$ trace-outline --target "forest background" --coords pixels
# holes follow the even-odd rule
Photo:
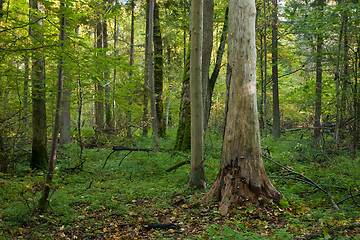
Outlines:
[[[360,27],[359,4],[357,0],[322,1],[256,1],[257,83],[259,118],[265,167],[272,182],[288,201],[284,206],[248,207],[236,207],[226,216],[218,215],[216,204],[208,206],[200,202],[202,193],[188,189],[190,148],[189,28],[190,1],[154,1],[153,28],[153,42],[149,40],[149,1],[22,1],[0,0],[0,124],[0,181],[1,197],[0,234],[9,238],[50,238],[54,236],[61,238],[169,238],[173,237],[188,238],[236,237],[247,238],[344,237],[355,237],[359,235],[359,122],[359,67]],[[216,0],[210,12],[204,13],[204,23],[212,22],[210,34],[203,42],[209,49],[207,70],[203,77],[210,83],[205,95],[210,99],[205,104],[205,171],[209,187],[213,183],[219,170],[226,100],[227,30],[227,1]],[[154,59],[154,86],[149,83],[148,59],[152,50]],[[50,202],[47,211],[39,207],[39,200],[47,186]],[[54,160],[52,184],[44,183],[48,163]],[[58,83],[63,80],[62,108],[57,107]],[[158,140],[154,139],[152,119],[156,119]],[[150,223],[157,223],[160,227],[149,228]],[[56,152],[55,142],[60,145]],[[56,120],[60,129],[56,130]]]

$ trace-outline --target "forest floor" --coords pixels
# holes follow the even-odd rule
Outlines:
[[[83,149],[82,160],[78,160],[80,152],[75,143],[59,149],[49,210],[43,214],[36,213],[36,208],[44,182],[44,173],[29,170],[28,161],[12,163],[9,173],[0,175],[0,239],[360,239],[360,199],[359,195],[360,177],[358,173],[360,168],[359,158],[352,157],[350,150],[331,147],[331,141],[315,144],[311,138],[300,138],[300,134],[288,134],[276,142],[270,137],[263,140],[262,144],[275,161],[301,175],[294,174],[264,158],[265,167],[275,187],[285,196],[289,203],[281,207],[274,204],[269,204],[262,207],[255,206],[234,208],[227,217],[218,214],[216,202],[207,205],[200,202],[204,192],[194,192],[187,189],[189,170],[189,164],[183,165],[175,170],[168,172],[166,170],[185,160],[189,160],[189,153],[168,151],[152,152],[137,152],[119,151],[111,155],[104,166],[106,160],[111,151],[111,145],[101,148]],[[209,187],[218,173],[221,141],[213,138],[206,140],[205,159],[205,169]],[[150,139],[136,141],[136,147],[151,147]],[[171,149],[172,141],[162,140],[161,149]],[[83,168],[72,169],[83,161]],[[300,175],[313,181],[316,185],[312,184]],[[337,204],[339,210],[335,210],[333,202]]]

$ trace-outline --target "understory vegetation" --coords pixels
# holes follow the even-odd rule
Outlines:
[[[7,174],[0,175],[0,239],[330,239],[356,239],[360,237],[360,193],[359,159],[351,149],[345,147],[333,148],[332,137],[326,137],[318,144],[307,130],[293,132],[286,132],[278,141],[269,136],[262,140],[265,167],[273,184],[286,198],[279,206],[272,204],[258,207],[252,206],[234,208],[227,217],[217,214],[217,204],[204,205],[201,200],[204,193],[187,189],[190,165],[186,164],[170,171],[168,170],[180,163],[190,159],[190,153],[171,151],[174,139],[161,139],[159,153],[140,151],[116,151],[109,158],[113,145],[104,142],[101,148],[84,148],[79,160],[80,149],[75,142],[59,148],[51,195],[49,211],[40,215],[36,211],[44,182],[44,172],[30,170],[26,154],[11,166]],[[205,168],[208,187],[212,184],[219,170],[219,161],[221,153],[221,141],[218,135],[210,133],[206,136],[205,159]],[[137,147],[148,148],[152,146],[151,140],[147,138],[140,138],[131,144]],[[116,142],[116,138],[108,142]],[[31,151],[25,148],[26,153]],[[335,209],[334,204],[340,209]]]

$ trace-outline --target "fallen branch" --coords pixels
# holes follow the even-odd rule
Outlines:
[[[299,176],[305,179],[308,184],[312,185],[312,186],[317,188],[326,194],[329,198],[333,206],[336,210],[340,210],[339,209],[337,205],[330,194],[320,186],[312,180],[304,175],[295,171],[294,171],[287,167],[273,160],[271,156],[267,156],[264,152],[262,155],[263,159],[264,158],[279,166],[283,168],[292,174]]]
[[[119,164],[119,166],[120,166],[124,159],[133,151],[144,151],[148,152],[153,150],[149,148],[132,147],[122,146],[115,146],[111,149],[113,150],[107,157],[102,168],[104,168],[106,165],[109,158],[114,152],[119,151],[129,151],[121,160]]]
[[[170,172],[175,170],[180,167],[186,164],[190,164],[190,161],[188,160],[181,162],[170,168],[166,170],[166,172]]]
[[[346,201],[346,200],[353,199],[355,197],[360,196],[360,192],[359,194],[353,195],[350,196],[346,198],[341,200],[336,203],[337,205],[342,203]]]
[[[358,227],[360,227],[360,224],[353,224],[351,225],[345,225],[337,227],[332,228],[328,230],[328,234],[333,234],[338,231],[345,230],[352,230]],[[312,234],[306,235],[301,238],[309,240],[312,239],[316,239],[320,238],[325,237],[324,235],[324,231],[320,232],[319,232]]]
[[[177,229],[181,228],[179,226],[172,223],[166,223],[164,224],[148,224],[144,225],[144,228],[147,229]]]

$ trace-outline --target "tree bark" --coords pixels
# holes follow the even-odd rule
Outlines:
[[[222,151],[221,164],[220,172],[217,177],[214,184],[208,193],[204,196],[203,200],[207,202],[214,197],[220,202],[219,213],[226,215],[232,207],[242,205],[262,204],[274,200],[280,200],[280,195],[270,182],[266,174],[261,157],[260,136],[257,106],[256,79],[256,57],[255,34],[255,17],[256,13],[254,0],[239,1],[231,0],[229,2],[229,71],[230,81],[228,102]]]
[[[191,122],[190,99],[190,53],[189,50],[186,58],[187,60],[184,67],[184,71],[182,79],[181,103],[180,106],[179,121],[174,149],[174,150],[183,151],[190,150],[191,146]]]
[[[191,163],[189,187],[197,189],[205,189],[206,187],[203,158],[203,114],[202,69],[202,56],[203,28],[203,0],[192,0],[191,7],[191,42],[190,65],[190,83],[191,127]]]
[[[62,55],[64,53],[65,47],[64,40],[65,42],[65,29],[66,23],[65,14],[66,6],[64,2],[60,2],[60,11],[61,15],[60,22],[60,29],[59,40],[61,51],[59,60],[58,77],[57,90],[56,107],[54,125],[53,129],[51,149],[50,156],[50,160],[48,163],[48,167],[45,184],[43,190],[42,195],[39,201],[39,210],[41,213],[45,211],[48,205],[48,200],[51,186],[53,177],[56,157],[58,138],[60,127],[60,119],[61,107],[62,93],[64,70],[64,65],[65,61]]]
[[[153,47],[153,41],[154,35],[153,37],[154,31],[153,33],[154,27],[154,1],[156,0],[150,0],[149,3],[149,30],[148,37],[149,35],[148,42],[148,51],[149,49],[148,56],[149,65],[148,68],[149,73],[148,74],[149,78],[150,94],[151,113],[152,121],[153,146],[155,153],[158,149],[158,124],[156,110],[155,86],[154,83],[154,68]]]
[[[46,114],[46,105],[45,82],[45,58],[41,50],[37,49],[32,54],[32,127],[33,131],[32,142],[32,152],[30,166],[33,169],[45,169],[48,163],[47,148],[47,137]],[[33,44],[36,46],[43,36],[43,20],[39,20],[34,25],[30,27],[30,34]],[[29,0],[30,8],[30,21],[34,22],[44,13],[43,6],[36,0]]]
[[[272,25],[272,71],[273,93],[273,134],[274,138],[279,138],[281,134],[280,125],[280,119],[279,100],[279,96],[278,75],[278,28],[277,26],[278,22],[278,18],[277,14],[278,14],[277,0],[273,0]]]
[[[160,18],[159,7],[157,1],[155,1],[154,6],[154,77],[156,105],[156,110],[158,125],[159,137],[165,137],[166,133],[166,127],[164,119],[163,95],[163,42],[161,33],[160,22]]]
[[[204,106],[204,119],[205,117],[204,124],[205,124],[204,128],[206,131],[210,115],[212,103],[212,97],[215,86],[216,81],[218,77],[221,67],[222,62],[223,54],[225,51],[225,47],[227,38],[228,26],[228,6],[225,11],[225,16],[223,28],[220,40],[220,43],[217,51],[216,60],[213,72],[212,73],[210,79],[208,79],[208,86],[205,98],[206,98]]]
[[[114,128],[114,121],[112,111],[112,107],[111,88],[110,69],[107,65],[104,70],[104,82],[106,82],[105,87],[105,129],[108,130],[113,130]],[[103,24],[103,35],[102,33],[103,41],[103,47],[107,53],[108,43],[108,30],[107,23],[106,19],[104,19]],[[105,51],[104,54],[106,54]]]
[[[211,56],[212,51],[213,47],[213,20],[214,4],[214,0],[203,0],[203,25],[202,48],[202,71],[201,69],[202,77],[203,104],[204,115],[203,119],[204,123],[203,122],[204,131],[206,131],[207,124],[210,114],[211,102],[212,92],[210,88],[210,81],[209,75]]]
[[[59,144],[62,145],[71,142],[71,112],[70,114],[71,106],[71,101],[70,96],[71,98],[72,82],[70,76],[70,72],[68,68],[65,72],[65,66],[66,62],[63,58],[64,64],[64,73],[63,79],[64,83],[62,95],[61,121],[60,126],[60,133]],[[64,50],[65,49],[70,46],[65,41],[67,40],[66,33],[66,28],[64,31],[64,40],[59,40],[63,42],[64,46]],[[66,21],[64,22],[65,26],[69,26],[68,25]],[[66,6],[62,6],[66,8],[68,7]]]
[[[322,34],[321,32],[320,34],[320,27],[319,27],[317,35],[316,52],[316,63],[315,61],[316,68],[316,82],[315,103],[315,111],[314,128],[315,126],[314,132],[314,136],[317,140],[321,135],[321,121],[322,99],[322,66],[323,50],[323,46],[324,40]],[[324,1],[325,0],[319,0],[318,3],[320,13],[321,17],[323,15]]]
[[[25,53],[24,60],[24,74],[23,97],[23,112],[24,110],[23,119],[23,124],[24,130],[27,130],[28,128],[28,122],[29,122],[27,118],[28,118],[28,104],[29,86],[29,82],[30,70],[29,66],[30,64],[29,53]]]
[[[103,70],[99,69],[100,78],[96,80],[95,87],[95,129],[100,131],[104,130],[104,87],[102,81],[102,76]],[[99,52],[102,52],[101,51],[103,47],[103,30],[102,17],[100,13],[98,13],[97,23],[96,30],[96,46]],[[99,57],[100,53],[98,55]]]
[[[145,69],[144,77],[143,98],[143,102],[144,106],[143,111],[143,129],[142,136],[147,138],[148,134],[148,113],[149,93],[149,82],[148,67],[149,63],[148,59],[149,55],[149,44],[148,46],[149,40],[149,0],[146,0],[146,26],[145,47],[145,57],[144,55],[145,61],[145,65],[144,69]]]
[[[266,1],[268,0],[263,0],[264,2],[263,1],[264,27],[264,72],[264,76],[262,90],[262,111],[263,117],[262,115],[263,121],[263,125],[264,135],[266,134],[267,120],[267,29],[266,10]]]

